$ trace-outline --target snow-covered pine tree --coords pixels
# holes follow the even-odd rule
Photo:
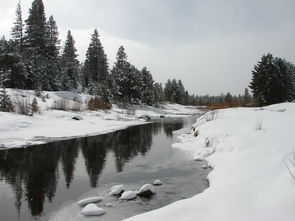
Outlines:
[[[83,68],[84,84],[84,88],[88,90],[91,94],[96,94],[100,95],[104,89],[103,88],[109,86],[107,85],[108,79],[108,64],[106,54],[104,53],[104,49],[99,39],[99,35],[97,29],[95,29],[94,32],[91,37],[91,41],[88,48],[86,55],[86,57]]]
[[[62,72],[62,78],[63,78],[62,82],[62,86],[63,90],[70,90],[77,89],[78,85],[78,81],[79,77],[78,78],[79,70],[79,61],[77,60],[77,56],[76,52],[77,50],[75,47],[75,41],[72,35],[70,29],[67,34],[67,37],[61,58]]]
[[[128,102],[128,99],[126,99],[126,94],[127,94],[126,90],[126,86],[128,81],[127,75],[128,75],[130,65],[128,61],[127,60],[127,55],[123,46],[120,46],[117,52],[116,57],[116,61],[111,71],[112,87],[112,93],[114,97],[115,100],[124,102]]]
[[[157,104],[163,101],[164,101],[165,97],[164,99],[164,91],[161,83],[157,83],[157,81],[154,85],[154,103]]]
[[[185,90],[181,80],[178,80],[177,83],[175,94],[175,102],[179,104],[184,104],[185,96]]]
[[[9,95],[8,96],[7,92],[5,88],[1,89],[0,90],[0,111],[6,112],[10,112],[14,111],[14,108]]]
[[[154,84],[153,78],[151,74],[147,69],[148,68],[144,67],[141,72],[141,83],[140,87],[141,97],[141,102],[146,104],[151,105],[154,103],[155,95]]]
[[[50,16],[47,22],[46,26],[47,42],[46,46],[47,50],[46,76],[43,77],[47,78],[42,86],[43,90],[57,90],[61,89],[62,79],[60,60],[59,56],[60,42],[59,38],[58,37],[58,29],[56,23],[56,22],[53,17],[54,16]]]
[[[19,49],[15,47],[15,46],[13,41],[11,40],[7,42],[3,36],[0,42],[0,81],[4,87],[14,88],[18,88],[23,89],[25,85],[25,73],[23,59],[19,51],[16,51]]]
[[[23,48],[23,43],[24,33],[23,35],[24,29],[24,23],[22,18],[22,14],[21,5],[20,3],[17,4],[16,13],[16,19],[14,23],[14,25],[11,31],[12,40],[13,40],[18,50],[19,51],[21,52]]]
[[[34,0],[31,7],[29,11],[29,15],[26,21],[26,27],[24,41],[24,47],[26,67],[27,71],[26,88],[29,89],[38,89],[47,84],[46,76],[47,62],[48,61],[47,56],[48,51],[47,49],[48,33],[47,35],[46,20],[44,6],[42,0]]]
[[[170,79],[168,79],[166,84],[165,85],[164,90],[165,100],[170,101],[172,101],[172,96],[173,92],[172,83]]]
[[[257,65],[254,66],[254,70],[252,72],[252,79],[249,86],[251,89],[254,97],[257,101],[259,105],[268,105],[282,102],[294,99],[294,77],[295,71],[294,65],[281,58],[274,58],[271,54],[267,54],[262,56],[261,61],[259,61]]]

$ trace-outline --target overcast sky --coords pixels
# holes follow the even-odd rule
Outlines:
[[[276,56],[285,58],[295,64],[295,0],[289,0],[138,0],[43,0],[47,17],[53,15],[59,28],[60,38],[64,40],[68,29],[71,30],[76,42],[80,60],[83,62],[93,29],[97,27],[111,67],[114,61],[116,52],[120,45],[124,45],[130,62],[140,69],[145,65],[150,70],[156,81],[164,83],[170,78],[181,79],[190,93],[215,95],[228,92],[235,94],[243,93],[251,78],[251,71],[262,55],[269,52]],[[10,30],[15,19],[15,10],[18,0],[0,0],[0,35],[9,36]],[[23,17],[26,19],[32,0],[22,0]]]

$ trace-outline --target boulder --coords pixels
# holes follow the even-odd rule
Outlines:
[[[79,206],[83,206],[90,203],[95,203],[100,202],[105,199],[102,197],[91,197],[89,198],[83,199],[77,202],[78,207]]]
[[[153,183],[153,185],[157,186],[158,185],[162,185],[163,184],[162,181],[159,180],[155,180]]]
[[[123,193],[124,191],[124,185],[115,185],[111,187],[109,195],[119,195]]]
[[[139,190],[138,192],[137,190],[137,195],[142,197],[146,197],[148,198],[154,195],[155,194],[155,190],[153,186],[154,185],[152,185],[148,183],[149,184],[144,184]]]
[[[125,191],[125,193],[124,191],[119,199],[122,200],[131,200],[136,198],[137,196],[135,192],[133,191]]]
[[[96,204],[91,203],[87,205],[81,210],[81,214],[85,216],[96,216],[103,215],[105,212],[105,210],[97,206]]]

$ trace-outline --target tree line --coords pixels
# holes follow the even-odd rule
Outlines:
[[[34,0],[30,9],[28,17],[24,22],[22,15],[21,5],[17,3],[16,12],[16,18],[13,26],[11,30],[11,38],[7,41],[4,36],[0,41],[0,82],[2,87],[7,88],[14,88],[35,90],[39,91],[43,90],[50,91],[64,90],[69,91],[77,90],[94,95],[100,95],[106,103],[119,102],[134,104],[142,103],[152,105],[165,100],[182,104],[187,104],[189,94],[184,88],[181,80],[168,80],[164,89],[162,85],[153,81],[153,77],[149,70],[145,67],[139,70],[127,60],[127,55],[123,46],[118,49],[116,57],[116,61],[110,70],[108,60],[101,42],[98,30],[94,29],[86,54],[85,62],[80,63],[77,58],[78,54],[75,45],[75,41],[69,29],[63,48],[60,47],[59,33],[55,19],[51,16],[47,19],[45,15],[44,5],[42,0]]]

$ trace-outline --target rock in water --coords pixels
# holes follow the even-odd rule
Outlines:
[[[159,180],[155,180],[153,183],[153,185],[162,185],[163,184],[162,181]]]
[[[96,204],[91,203],[87,205],[81,210],[81,214],[85,216],[96,216],[103,215],[105,212],[105,210],[97,206]]]
[[[122,200],[131,200],[136,198],[137,196],[135,192],[133,191],[125,191],[125,193],[124,191],[119,199]]]
[[[90,203],[95,203],[103,201],[105,199],[102,197],[91,197],[89,198],[83,199],[77,202],[77,205],[82,206],[83,206]]]
[[[139,190],[138,192],[137,190],[137,195],[140,196],[149,198],[150,197],[155,194],[155,190],[153,186],[150,184],[144,184]]]
[[[124,192],[124,185],[116,185],[111,187],[109,195],[119,195]]]

